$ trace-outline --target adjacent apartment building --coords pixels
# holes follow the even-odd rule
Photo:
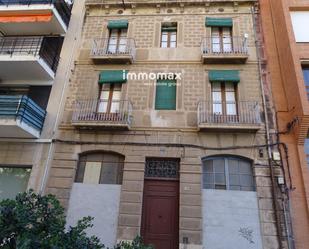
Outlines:
[[[53,1],[49,0],[0,0],[0,7],[0,199],[11,198],[19,192],[25,191],[29,187],[39,192],[43,189],[47,158],[51,155],[51,143],[59,110],[60,101],[70,64],[76,33],[76,27],[82,15],[77,12],[77,8],[73,9],[73,23],[70,23],[72,8],[71,2],[62,0]]]
[[[55,194],[67,209],[68,223],[73,225],[79,218],[89,215],[95,217],[94,226],[89,232],[98,236],[108,247],[120,240],[131,240],[138,234],[142,235],[147,244],[154,244],[157,249],[193,248],[222,248],[255,249],[293,248],[292,233],[288,212],[289,208],[285,184],[286,180],[279,154],[280,144],[271,142],[271,132],[276,132],[276,124],[265,107],[272,94],[265,91],[265,83],[261,75],[263,67],[258,39],[262,38],[256,0],[173,1],[133,0],[116,1],[108,0],[87,0],[80,40],[74,52],[76,59],[63,93],[65,101],[58,128],[54,135],[52,153],[48,161],[48,179],[45,192]],[[301,75],[300,66],[297,78]],[[296,98],[289,99],[298,103]],[[291,87],[290,81],[285,84]]]
[[[266,55],[264,63],[268,65],[264,77],[269,83],[272,89],[275,111],[275,115],[277,119],[278,131],[275,135],[280,142],[286,144],[286,149],[281,148],[282,155],[288,155],[289,160],[284,162],[289,181],[288,185],[292,188],[289,192],[291,203],[291,212],[294,234],[295,248],[309,248],[309,168],[308,164],[309,146],[308,140],[309,118],[309,102],[308,98],[309,76],[309,34],[308,30],[309,18],[309,1],[303,0],[261,0],[261,17],[264,36],[264,48]],[[289,165],[285,164],[289,161]]]

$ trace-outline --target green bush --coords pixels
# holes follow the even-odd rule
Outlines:
[[[90,237],[87,236],[85,231],[87,228],[92,226],[92,217],[86,217],[80,220],[75,227],[70,227],[67,231],[65,228],[65,221],[64,210],[57,199],[53,195],[41,196],[36,194],[32,191],[28,191],[17,195],[15,200],[4,200],[0,202],[0,247],[6,249],[30,249],[34,248],[51,249],[83,249],[87,248],[96,249],[101,249],[105,247],[100,243],[99,239],[94,236]]]
[[[116,249],[155,249],[151,246],[148,246],[144,245],[141,237],[139,236],[137,236],[132,242],[128,242],[124,241],[120,242],[115,248]]]
[[[7,249],[104,249],[105,247],[96,236],[87,236],[86,229],[93,226],[92,223],[93,218],[89,217],[85,217],[78,221],[76,226],[65,229],[65,221],[64,210],[57,199],[52,195],[41,196],[31,191],[18,194],[14,200],[4,200],[0,202],[0,248]],[[151,249],[152,247],[143,245],[141,237],[136,237],[131,243],[127,242],[122,242],[115,246],[114,249]]]

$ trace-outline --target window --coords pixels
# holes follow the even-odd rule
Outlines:
[[[107,52],[110,54],[125,53],[127,52],[127,29],[110,29],[110,33],[109,37],[108,46]]]
[[[117,154],[111,153],[89,153],[91,154],[82,155],[79,160],[75,182],[81,183],[92,184],[122,184],[122,177],[123,171],[124,157]]]
[[[177,23],[164,23],[166,24],[162,24],[161,35],[161,47],[164,48],[176,48],[177,44]]]
[[[309,65],[303,65],[302,68],[304,79],[305,84],[307,93],[308,100],[309,98]]]
[[[212,52],[215,53],[228,53],[233,51],[232,46],[233,46],[232,41],[232,27],[212,27],[211,30],[212,36],[211,34]]]
[[[309,138],[308,138],[306,139],[305,140],[305,153],[308,167],[309,165]]]
[[[98,111],[100,113],[118,113],[120,110],[121,92],[122,84],[102,84],[99,98]]]
[[[6,199],[10,199],[15,198],[15,197],[18,193],[26,191],[31,171],[31,168],[26,168],[28,167],[23,168],[11,167],[4,167],[0,166],[0,200]]]
[[[176,110],[176,80],[158,80],[156,86],[155,108],[157,110]]]
[[[247,160],[235,157],[214,157],[203,160],[203,189],[216,189],[233,190],[250,191],[254,191],[255,189],[253,176],[251,163]]]
[[[236,88],[237,87],[234,83],[230,82],[213,82],[212,85],[212,96],[213,114],[220,115],[237,115]]]
[[[290,13],[292,21],[292,24],[294,32],[296,42],[309,42],[309,32],[305,30],[308,30],[309,16],[309,11],[295,11]]]

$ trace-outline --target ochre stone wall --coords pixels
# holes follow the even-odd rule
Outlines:
[[[197,120],[197,101],[210,100],[211,90],[207,71],[214,69],[234,69],[240,71],[241,80],[238,86],[238,100],[262,102],[251,9],[252,1],[242,1],[236,7],[230,2],[209,6],[202,4],[187,6],[183,9],[178,4],[159,8],[153,5],[142,5],[134,9],[128,8],[119,15],[120,5],[89,5],[84,23],[81,45],[66,95],[66,101],[62,121],[56,137],[64,141],[56,142],[51,171],[46,192],[56,194],[63,204],[67,205],[77,165],[79,154],[88,151],[110,151],[119,153],[125,156],[125,161],[118,224],[117,238],[131,240],[136,234],[140,234],[145,161],[147,157],[171,157],[180,158],[180,244],[184,236],[189,238],[189,248],[202,248],[202,181],[202,170],[201,157],[213,155],[233,155],[246,157],[252,160],[256,182],[262,232],[263,244],[265,249],[278,248],[278,242],[271,190],[270,174],[266,154],[266,149],[262,148],[263,153],[260,157],[258,148],[240,148],[244,146],[261,145],[266,144],[264,124],[256,133],[245,130],[236,133],[222,130],[207,132],[198,131]],[[154,86],[143,83],[155,83],[151,81],[146,82],[129,80],[123,87],[122,92],[123,98],[131,100],[133,104],[133,123],[130,131],[121,131],[77,130],[71,124],[73,105],[76,100],[91,98],[97,99],[99,92],[98,79],[100,71],[110,69],[125,69],[131,72],[159,72],[163,71],[182,72],[183,78],[177,88],[177,111],[154,111]],[[248,33],[249,57],[246,64],[223,65],[203,65],[201,61],[201,50],[200,46],[202,38],[210,34],[209,29],[205,27],[205,16],[233,18],[233,31],[235,36],[241,36]],[[107,37],[107,21],[126,18],[129,22],[128,36],[135,39],[137,52],[136,61],[131,65],[95,65],[90,58],[91,47],[94,38]],[[159,44],[161,23],[168,21],[178,22],[177,49],[167,49],[164,53]],[[237,149],[223,150],[222,147],[241,146]],[[184,145],[182,146],[165,146],[164,143]],[[281,175],[281,171],[277,167],[275,175]],[[206,149],[206,147],[215,147],[219,150]],[[220,13],[219,8],[225,9]],[[158,143],[163,145],[149,145]]]

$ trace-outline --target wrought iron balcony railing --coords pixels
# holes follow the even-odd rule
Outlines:
[[[0,55],[8,55],[12,56],[17,55],[23,55],[40,56],[49,66],[55,73],[59,62],[61,47],[62,47],[63,39],[62,37],[54,37],[32,36],[26,36],[24,37],[0,37]]]
[[[211,125],[217,124],[217,126],[224,125],[259,125],[261,122],[260,115],[260,111],[259,104],[256,102],[243,101],[235,102],[219,102],[203,101],[198,104],[198,125],[209,124],[213,124]]]
[[[12,5],[24,5],[43,4],[53,4],[61,17],[67,26],[68,26],[70,20],[71,14],[71,6],[67,4],[67,2],[63,0],[0,0],[0,6],[3,5],[7,6]]]
[[[99,126],[103,125],[114,126],[125,125],[130,126],[132,121],[132,105],[129,100],[111,101],[113,102],[108,101],[95,99],[90,99],[92,100],[87,100],[77,101],[74,106],[72,122],[77,125],[80,123],[87,125],[87,124],[92,125],[94,124]]]
[[[134,61],[136,52],[135,40],[131,38],[120,38],[119,40],[103,39],[95,39],[93,43],[92,51],[91,52],[91,56],[96,57],[113,56],[117,57],[126,56],[130,56]]]
[[[16,96],[0,95],[0,119],[14,119],[23,122],[41,132],[43,127],[46,115],[46,111],[44,110],[32,100],[28,97],[24,95],[20,96]]]
[[[243,37],[229,36],[225,36],[227,37],[207,37],[202,39],[201,47],[203,56],[204,55],[227,55],[231,54],[240,55],[247,55],[248,53],[247,38]]]

